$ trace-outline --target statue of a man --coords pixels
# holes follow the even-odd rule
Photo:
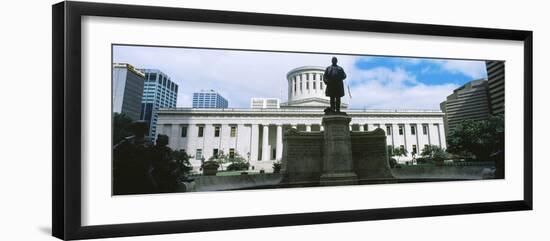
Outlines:
[[[330,107],[324,110],[327,112],[333,112],[340,113],[341,98],[345,95],[344,90],[343,80],[347,77],[342,67],[337,65],[337,61],[338,61],[336,57],[332,57],[332,65],[327,67],[325,71],[323,80],[326,85],[325,95],[330,97]]]

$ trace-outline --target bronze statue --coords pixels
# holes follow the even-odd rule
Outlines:
[[[337,63],[338,61],[336,57],[332,57],[332,65],[327,67],[325,71],[323,80],[326,85],[325,95],[330,97],[330,107],[324,110],[326,114],[332,112],[336,113],[340,113],[341,97],[345,96],[343,81],[346,77],[346,75],[342,67],[338,66]]]

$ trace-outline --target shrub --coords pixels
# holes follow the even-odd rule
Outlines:
[[[280,171],[282,167],[282,166],[281,162],[277,162],[279,161],[273,163],[273,172],[276,173],[280,173]]]
[[[395,168],[398,164],[397,165],[397,160],[394,158],[390,158],[389,161],[390,168]]]
[[[249,163],[243,162],[234,162],[225,168],[229,171],[237,171],[248,170],[249,166]]]

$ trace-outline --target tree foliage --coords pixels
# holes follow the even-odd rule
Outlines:
[[[399,157],[400,156],[407,156],[408,152],[405,148],[397,147],[392,147],[390,144],[388,147],[388,155],[391,156],[395,156]]]
[[[456,128],[450,132],[447,139],[448,147],[447,151],[454,154],[464,157],[473,156],[476,160],[483,161],[490,160],[491,155],[495,153],[503,152],[504,148],[504,120],[502,116],[494,116],[486,120],[480,120],[476,121],[472,120],[466,120],[456,126]]]
[[[188,155],[185,150],[181,149],[182,150],[177,150],[172,153],[174,159],[179,166],[179,167],[182,172],[182,174],[187,174],[192,170],[192,166],[189,160],[192,157]]]
[[[123,113],[116,113],[115,111],[113,121],[113,144],[119,143],[121,141],[126,137],[133,135],[132,130],[132,119]]]
[[[438,146],[434,145],[428,145],[422,149],[420,155],[426,160],[430,162],[440,163],[444,163],[442,162],[449,157],[446,151],[442,148]]]
[[[237,152],[234,153],[233,157],[227,154],[224,154],[224,152],[220,150],[218,154],[216,155],[211,156],[208,160],[210,162],[215,162],[221,166],[223,171],[223,164],[230,163],[230,167],[232,165],[235,167],[242,168],[242,166],[247,165],[249,164],[248,163],[244,157],[243,157]],[[248,165],[247,167],[246,169],[248,169]]]

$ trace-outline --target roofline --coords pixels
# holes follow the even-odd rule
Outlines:
[[[315,115],[322,116],[325,114],[318,109],[306,108],[280,108],[276,109],[270,108],[263,109],[241,108],[226,108],[224,109],[208,108],[175,107],[177,108],[162,108],[157,112],[160,114],[184,114],[221,115],[278,115],[282,114],[295,115]],[[443,117],[444,113],[440,110],[409,110],[387,109],[346,109],[346,112],[351,115],[370,115],[411,116],[426,115],[430,116]]]

